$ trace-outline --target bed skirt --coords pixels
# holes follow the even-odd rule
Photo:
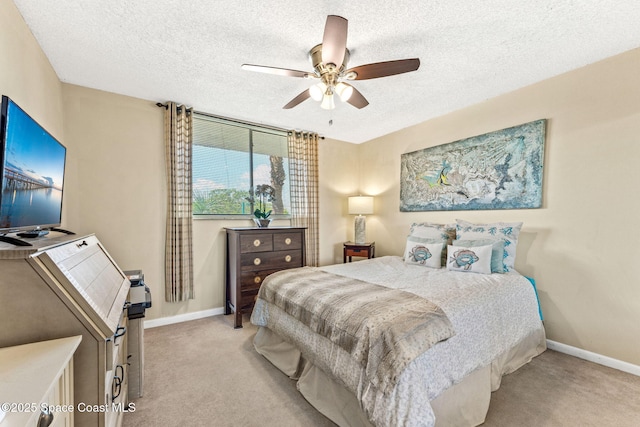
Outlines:
[[[513,372],[547,349],[544,327],[539,328],[509,350],[493,360],[490,365],[480,368],[468,375],[460,382],[447,389],[431,402],[436,419],[436,426],[477,426],[484,422],[489,406],[491,392],[498,389],[503,375]],[[372,427],[360,406],[355,395],[334,381],[320,369],[304,358],[295,346],[286,341],[266,327],[259,327],[254,342],[255,349],[290,378],[297,380],[297,388],[309,403],[328,418],[342,427]]]

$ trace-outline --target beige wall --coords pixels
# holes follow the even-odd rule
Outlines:
[[[415,221],[453,222],[457,217],[477,222],[496,221],[525,221],[518,248],[516,267],[520,272],[536,278],[549,339],[635,364],[640,365],[640,270],[635,266],[640,258],[640,228],[635,221],[640,217],[640,78],[640,48],[632,51],[456,112],[417,125],[361,145],[362,172],[360,178],[366,192],[377,196],[377,214],[368,220],[368,236],[376,241],[378,254],[402,254],[409,225]],[[541,118],[548,118],[543,185],[543,209],[523,210],[399,213],[400,154],[512,126]]]
[[[0,0],[0,91],[2,95],[7,95],[26,111],[56,138],[62,139],[63,129],[63,122],[61,92],[61,84],[55,72],[11,0]]]

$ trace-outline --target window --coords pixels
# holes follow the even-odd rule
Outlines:
[[[193,184],[193,215],[252,215],[255,208],[252,195],[256,186],[264,184],[270,185],[275,189],[273,201],[268,202],[267,210],[272,210],[272,215],[289,215],[290,209],[289,172],[287,137],[286,132],[267,129],[208,116],[194,112],[193,125],[192,176]]]

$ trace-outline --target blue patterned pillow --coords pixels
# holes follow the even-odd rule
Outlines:
[[[484,224],[476,224],[461,220],[456,220],[456,235],[459,240],[471,240],[484,239],[501,240],[504,242],[503,263],[504,272],[508,272],[514,270],[518,237],[523,224],[522,222],[512,223],[501,222]]]
[[[491,261],[492,245],[474,247],[455,246],[449,245],[447,249],[447,270],[465,272],[471,272],[483,274],[491,274]]]

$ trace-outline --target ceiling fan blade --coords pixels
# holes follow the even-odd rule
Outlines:
[[[322,44],[322,62],[325,64],[333,63],[338,68],[342,65],[344,58],[346,49],[348,22],[345,18],[334,15],[329,15],[326,21]]]
[[[350,79],[355,80],[362,80],[378,78],[414,71],[418,69],[420,65],[420,60],[416,58],[411,59],[388,61],[363,65],[355,67],[345,71],[345,76]],[[355,77],[352,78],[347,75],[350,73],[356,73]]]
[[[240,67],[245,70],[265,73],[285,76],[296,77],[300,77],[304,78],[309,76],[311,74],[307,72],[282,68],[272,67],[257,65],[248,64],[244,64]]]
[[[283,107],[283,109],[290,109],[296,106],[304,101],[310,97],[310,94],[308,89],[298,95]]]
[[[347,101],[350,104],[359,109],[366,107],[369,103],[366,99],[355,87],[351,86],[353,88],[353,92],[350,97]]]

